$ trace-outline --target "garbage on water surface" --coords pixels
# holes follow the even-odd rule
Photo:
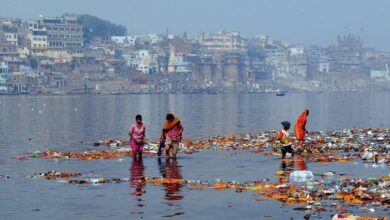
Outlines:
[[[348,162],[359,159],[376,164],[390,165],[390,129],[374,128],[358,129],[354,129],[325,132],[321,131],[309,133],[303,147],[296,148],[295,157],[287,160],[303,160],[306,162]],[[280,149],[276,136],[276,131],[272,130],[260,131],[253,134],[233,134],[225,136],[217,136],[206,139],[184,139],[178,148],[180,152],[186,154],[190,154],[198,152],[202,150],[245,150],[257,154],[261,153],[267,156],[281,156]],[[117,159],[120,157],[132,156],[131,150],[128,146],[128,141],[112,139],[92,141],[81,141],[84,145],[100,147],[109,147],[109,149],[80,152],[55,152],[51,151],[30,153],[30,157],[35,158],[72,158],[88,160],[101,159]],[[146,156],[153,156],[157,154],[158,150],[159,142],[150,141],[145,144],[144,151]]]
[[[212,183],[202,180],[174,179],[142,176],[134,180],[127,177],[112,178],[91,176],[75,172],[63,172],[51,171],[36,175],[41,178],[76,185],[90,184],[95,185],[136,181],[155,186],[165,186],[170,184],[179,185],[190,190],[215,190],[219,192],[230,191],[241,193],[250,192],[260,196],[259,201],[266,199],[276,200],[284,204],[297,206],[296,211],[314,211],[319,212],[330,209],[345,212],[352,207],[362,207],[368,213],[381,213],[377,210],[390,206],[390,176],[372,177],[364,179],[348,178],[348,174],[343,174],[343,178],[339,178],[341,174],[331,171],[320,172],[315,175],[310,170],[280,170],[275,173],[279,179],[285,178],[290,181],[283,183],[273,183],[262,179],[255,181],[234,181],[226,182],[222,180],[218,180]],[[310,132],[303,148],[297,149],[294,157],[282,160],[282,162],[293,162],[318,163],[337,162],[341,163],[353,161],[362,160],[366,166],[390,166],[390,129],[350,129],[327,132]],[[197,139],[191,140],[187,139],[183,141],[179,148],[181,153],[190,154],[204,150],[247,151],[256,154],[280,157],[280,149],[279,144],[274,137],[276,131],[261,131],[254,134],[234,134],[226,136],[211,137],[205,140]],[[87,160],[118,159],[132,156],[131,149],[127,146],[127,141],[114,140],[83,142],[86,146],[94,146],[94,150],[70,152],[62,151],[36,151],[12,158],[20,160],[29,158],[72,159]],[[158,149],[158,142],[150,142],[144,145],[144,156],[156,156]]]
[[[269,199],[278,201],[286,205],[291,205],[296,207],[292,210],[315,213],[330,210],[342,211],[344,213],[336,215],[333,219],[351,219],[344,217],[349,208],[354,207],[359,207],[365,213],[377,213],[377,209],[385,211],[390,205],[390,187],[388,187],[390,182],[390,175],[386,176],[378,177],[375,181],[371,178],[363,179],[357,179],[341,178],[332,185],[326,184],[322,181],[318,180],[313,182],[287,183],[275,183],[265,182],[261,180],[244,182],[238,181],[232,181],[228,182],[218,179],[213,184],[206,181],[177,178],[151,177],[142,175],[134,177],[115,178],[97,177],[95,173],[90,178],[87,174],[83,174],[76,172],[67,172],[49,171],[33,175],[41,178],[74,185],[95,185],[119,183],[127,183],[140,184],[144,186],[151,185],[163,187],[175,187],[186,188],[189,190],[214,190],[222,193],[229,190],[238,193],[250,192],[258,195],[263,199],[255,201],[261,201]],[[384,217],[373,218],[361,217],[353,215],[354,219],[387,219]],[[310,176],[309,172],[300,174]]]
[[[73,172],[66,172],[50,171],[46,171],[48,172],[41,173],[37,173],[31,176],[31,177],[36,178],[34,177],[39,177],[50,180],[63,179],[67,179],[73,177],[81,176],[82,175],[81,173]]]
[[[342,214],[337,214],[332,217],[332,220],[389,220],[389,218],[387,217],[362,217],[348,213],[340,213]]]

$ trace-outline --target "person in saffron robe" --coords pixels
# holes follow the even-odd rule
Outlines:
[[[302,147],[303,142],[305,135],[307,132],[306,128],[307,118],[309,114],[309,110],[307,109],[306,108],[298,118],[295,125],[294,129],[295,135],[299,145],[299,147]]]

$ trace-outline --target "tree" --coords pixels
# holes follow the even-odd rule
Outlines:
[[[84,41],[84,43],[89,44],[90,41],[95,37],[106,37],[118,35],[117,36],[125,35],[127,31],[126,27],[122,25],[118,25],[94,16],[86,14],[83,14],[78,16],[78,20],[81,25],[83,25]]]

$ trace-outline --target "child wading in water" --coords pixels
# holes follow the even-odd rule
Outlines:
[[[135,158],[137,157],[137,154],[139,158],[142,158],[142,153],[144,145],[144,141],[146,133],[146,130],[144,125],[142,121],[142,116],[140,115],[136,115],[135,119],[136,123],[135,123],[130,127],[129,132],[130,139],[129,143],[132,149],[134,159]]]
[[[289,121],[285,121],[281,122],[281,124],[283,127],[283,129],[282,130],[278,132],[278,140],[280,141],[281,145],[282,160],[286,158],[286,154],[289,153],[290,153],[292,157],[294,154],[293,148],[292,148],[289,136],[289,134],[288,130],[290,129],[291,123]]]
[[[166,157],[169,158],[171,153],[173,158],[177,158],[176,157],[178,150],[179,145],[182,139],[182,135],[183,131],[184,130],[179,118],[174,116],[171,112],[166,115],[166,120],[163,126],[163,127],[160,139],[161,141],[165,141],[165,143]]]

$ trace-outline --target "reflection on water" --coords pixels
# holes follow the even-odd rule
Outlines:
[[[144,207],[143,201],[140,197],[147,192],[144,190],[146,183],[144,173],[144,166],[142,158],[136,158],[132,160],[132,161],[130,169],[130,184],[133,191],[131,194],[140,198],[137,198],[137,204],[136,206],[140,207]]]
[[[130,168],[130,185],[132,189],[132,191],[131,195],[135,196],[136,198],[136,203],[135,207],[138,209],[144,207],[144,202],[146,202],[142,199],[142,195],[147,192],[144,190],[146,183],[144,173],[144,166],[142,158],[134,158],[132,161]],[[137,211],[139,210],[131,212],[129,213],[134,214],[142,214],[145,212],[143,211]]]
[[[289,177],[290,173],[294,170],[294,162],[292,161],[287,161],[287,162],[282,160],[280,168],[283,172],[283,174],[279,176],[278,182],[281,184],[285,183],[289,183]]]
[[[306,164],[303,160],[297,159],[299,160],[294,160],[284,159],[286,160],[281,160],[280,168],[283,172],[283,174],[281,175],[279,175],[278,181],[280,184],[287,183],[285,184],[289,183],[289,181],[290,173],[294,171],[295,170],[300,171],[307,170],[307,168]]]
[[[181,169],[176,159],[166,159],[165,162],[162,162],[160,157],[158,160],[159,168],[162,177],[168,179],[182,179],[181,170]],[[181,191],[182,184],[178,182],[175,182],[171,183],[165,183],[163,184],[165,193],[165,199],[168,200],[179,200],[183,199],[183,194],[182,196],[180,189]]]

